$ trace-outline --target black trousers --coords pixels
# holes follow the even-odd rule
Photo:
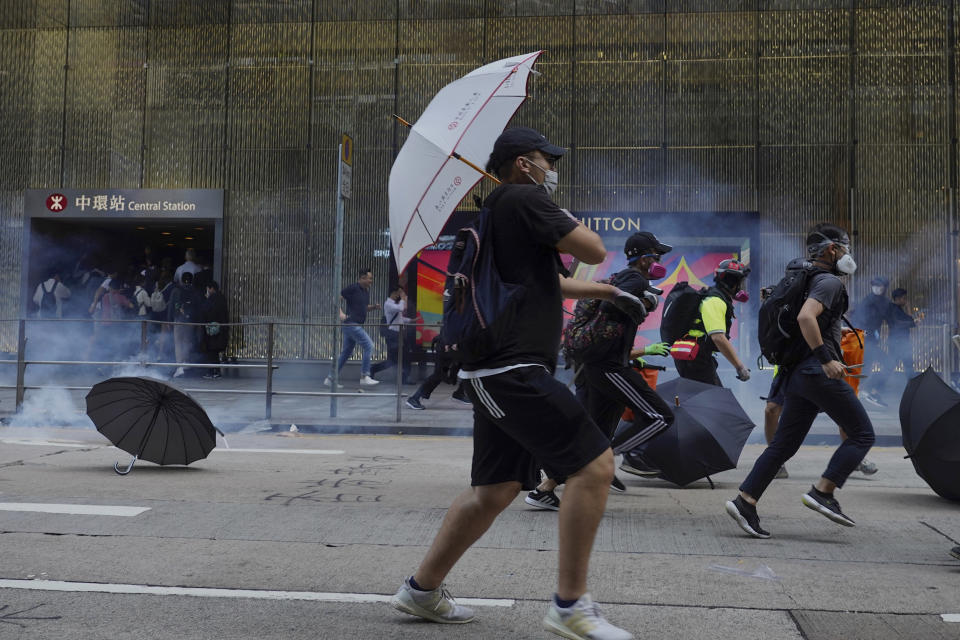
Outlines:
[[[593,365],[588,363],[584,368],[586,406],[588,414],[608,438],[613,439],[613,433],[626,406],[634,412],[634,423],[618,435],[614,447],[615,453],[629,451],[666,430],[674,422],[674,415],[667,403],[650,387],[640,373],[628,366]]]
[[[712,340],[708,342],[700,340],[700,348],[697,358],[690,361],[674,360],[678,374],[684,378],[698,381],[717,386],[723,386],[717,373],[718,361],[713,355]]]
[[[800,370],[784,374],[785,402],[776,433],[772,441],[758,459],[750,473],[739,488],[758,501],[782,465],[797,452],[817,415],[824,411],[848,436],[836,450],[822,476],[840,487],[865,457],[875,440],[873,425],[850,385],[843,380],[830,379],[816,369],[820,367],[814,358],[804,362],[816,367],[801,367],[811,372]]]

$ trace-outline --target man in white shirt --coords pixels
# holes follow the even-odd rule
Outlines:
[[[383,307],[386,324],[385,330],[381,330],[381,334],[387,342],[387,360],[371,366],[371,377],[375,377],[378,373],[396,365],[400,358],[400,333],[404,324],[411,321],[404,315],[406,308],[407,296],[404,290],[398,285],[390,294],[384,303]],[[403,384],[410,384],[410,376],[411,364],[408,358],[404,358],[402,369]],[[409,344],[404,344],[404,352],[409,350]]]
[[[37,317],[42,318],[56,317],[63,318],[62,302],[71,297],[71,291],[61,281],[59,272],[55,270],[50,272],[50,278],[38,284],[33,297],[33,302],[38,307]]]
[[[182,283],[182,277],[183,273],[188,272],[195,275],[201,271],[202,267],[196,263],[196,251],[192,248],[188,248],[185,253],[185,262],[176,269],[174,276],[174,282],[180,286]]]

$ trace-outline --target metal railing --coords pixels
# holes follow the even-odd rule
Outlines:
[[[57,385],[26,385],[27,366],[88,366],[181,368],[186,369],[202,368],[240,370],[265,370],[264,390],[217,388],[183,388],[188,393],[255,395],[264,395],[264,419],[271,420],[273,411],[273,397],[279,396],[330,397],[330,417],[338,417],[337,399],[345,397],[374,398],[395,397],[395,421],[402,421],[403,387],[403,370],[407,354],[405,330],[399,330],[395,372],[395,383],[391,392],[359,392],[339,391],[340,374],[335,355],[330,366],[331,389],[323,391],[274,390],[274,372],[281,367],[274,361],[274,343],[275,327],[279,325],[331,329],[334,346],[340,344],[343,325],[339,323],[295,322],[259,322],[221,323],[220,327],[267,326],[267,348],[264,363],[196,362],[170,362],[153,360],[148,357],[150,326],[170,327],[181,326],[206,327],[206,323],[180,323],[140,319],[119,319],[107,321],[98,321],[87,319],[22,319],[0,321],[4,323],[17,323],[17,359],[0,360],[0,365],[16,366],[16,383],[12,385],[0,385],[0,389],[16,389],[16,410],[22,409],[26,390],[56,390],[78,391],[89,390],[93,386]],[[80,323],[104,326],[140,325],[140,342],[138,354],[131,360],[59,359],[27,359],[27,327],[27,323]],[[418,328],[440,326],[417,324]],[[376,345],[377,336],[370,336]],[[333,353],[340,353],[338,347]]]

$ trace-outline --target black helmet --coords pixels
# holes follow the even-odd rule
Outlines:
[[[714,272],[714,279],[716,284],[724,286],[733,291],[737,290],[742,282],[749,274],[751,270],[749,266],[735,259],[727,259],[720,262]]]

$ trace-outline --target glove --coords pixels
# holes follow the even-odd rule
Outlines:
[[[750,377],[750,370],[745,367],[737,369],[737,379],[743,382],[749,381]]]
[[[642,357],[638,357],[633,360],[631,364],[635,368],[641,369],[645,367],[647,363]]]
[[[643,355],[650,355],[665,356],[669,354],[669,344],[665,342],[661,342],[657,343],[653,343],[645,347],[643,351]]]
[[[638,324],[642,323],[646,317],[648,312],[644,304],[640,299],[633,295],[618,289],[612,301],[616,308],[623,312],[634,322]]]

